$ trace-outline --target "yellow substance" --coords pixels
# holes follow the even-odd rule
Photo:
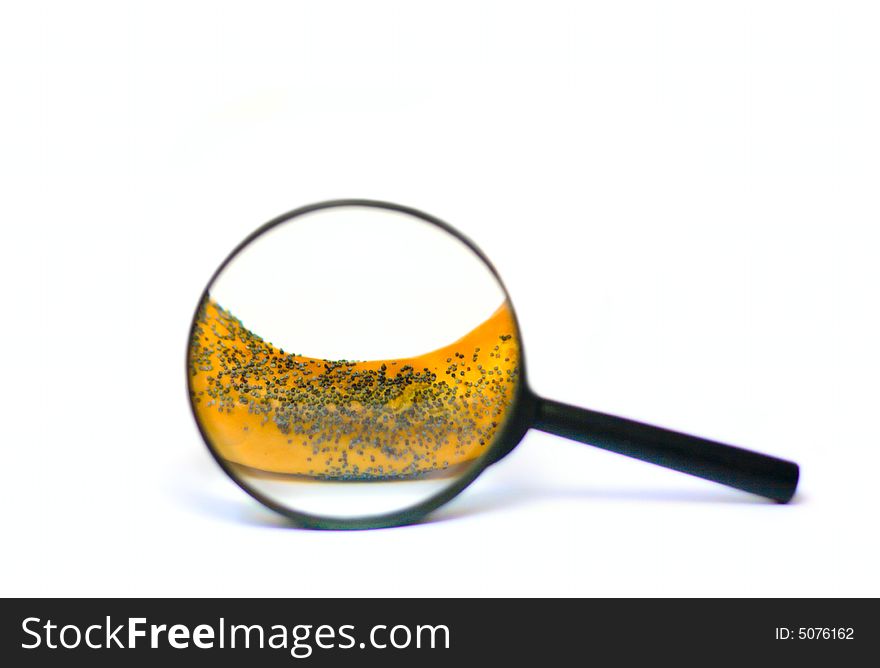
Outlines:
[[[443,469],[472,460],[484,452],[504,420],[518,381],[518,351],[515,325],[510,308],[505,302],[489,319],[457,341],[438,350],[408,359],[357,362],[324,360],[285,353],[247,330],[242,323],[209,298],[201,307],[192,338],[189,356],[191,398],[201,427],[219,455],[229,461],[263,471],[337,479],[378,479],[410,476]]]

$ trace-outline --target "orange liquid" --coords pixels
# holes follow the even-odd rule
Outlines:
[[[305,475],[316,478],[360,480],[405,477],[441,470],[471,461],[485,452],[506,416],[518,382],[518,340],[511,310],[506,302],[482,324],[452,344],[420,356],[403,359],[355,362],[333,361],[288,354],[247,330],[242,323],[209,298],[201,307],[188,354],[191,396],[199,423],[218,454],[227,461],[267,472]]]

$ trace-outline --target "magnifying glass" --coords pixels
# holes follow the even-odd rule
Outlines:
[[[439,219],[409,207],[371,200],[338,200],[302,207],[271,220],[246,238],[221,264],[201,296],[191,326],[187,360],[187,380],[192,410],[199,430],[219,465],[242,489],[263,504],[305,527],[333,529],[379,528],[415,522],[462,491],[487,467],[507,455],[531,427],[786,503],[793,497],[800,473],[797,464],[725,444],[541,398],[527,384],[523,346],[513,305],[497,272],[473,242]]]

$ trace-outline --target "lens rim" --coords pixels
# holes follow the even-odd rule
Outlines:
[[[489,466],[504,457],[519,443],[533,422],[536,402],[527,385],[524,349],[516,310],[505,285],[493,264],[475,243],[451,225],[431,215],[410,207],[385,201],[368,199],[337,199],[315,203],[294,209],[274,218],[256,229],[234,248],[220,264],[202,291],[192,317],[187,344],[185,371],[190,409],[202,439],[219,467],[245,492],[264,506],[291,520],[298,527],[313,529],[350,530],[385,528],[415,523],[462,492]],[[211,287],[222,272],[237,255],[259,237],[278,226],[300,216],[320,210],[341,207],[364,207],[388,210],[409,215],[435,226],[457,238],[486,265],[498,283],[512,312],[519,348],[519,378],[510,407],[511,413],[486,453],[458,479],[439,492],[412,506],[392,512],[355,518],[337,518],[301,512],[282,505],[242,481],[216,451],[198,417],[192,397],[192,380],[189,372],[190,346],[196,325],[200,306],[208,296]]]

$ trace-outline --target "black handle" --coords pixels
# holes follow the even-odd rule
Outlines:
[[[795,463],[709,440],[537,397],[535,428],[554,434],[719,483],[785,503],[794,496],[799,477],[799,467]]]

